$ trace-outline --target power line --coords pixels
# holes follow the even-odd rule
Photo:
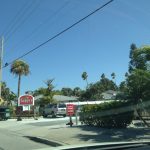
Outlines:
[[[115,0],[111,0],[109,1],[98,8],[90,13],[86,16],[74,23],[65,29],[58,33],[52,37],[50,38],[46,41],[40,44],[31,50],[25,53],[17,58],[10,62],[5,64],[3,67],[4,68],[11,64],[15,61],[20,59],[26,56],[35,51],[41,47],[54,39],[58,37],[72,28],[81,22],[85,20],[89,17],[93,15],[94,14],[108,5],[114,1]]]

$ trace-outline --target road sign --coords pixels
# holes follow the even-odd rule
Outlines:
[[[67,109],[66,107],[67,113],[67,115],[70,116],[74,115],[75,111],[75,105],[73,104],[67,104]]]
[[[30,105],[34,105],[34,97],[31,95],[23,95],[24,96],[20,96],[18,99],[18,105],[21,106]]]

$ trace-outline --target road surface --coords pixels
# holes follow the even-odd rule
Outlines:
[[[69,118],[67,117],[65,118],[47,118],[45,119],[41,118],[37,120],[31,119],[24,119],[21,121],[16,121],[15,119],[11,119],[6,121],[0,121],[0,150],[29,150],[33,149],[46,148],[51,146],[47,145],[33,141],[26,137],[29,133],[30,132],[34,130],[39,129],[39,130],[44,127],[48,127],[57,125],[64,124],[65,125],[69,120]],[[75,119],[74,117],[73,121]],[[31,137],[31,134],[30,135]]]
[[[63,130],[62,131],[65,129],[68,130],[71,128],[66,128],[66,123],[68,123],[69,119],[69,117],[65,117],[67,118],[39,118],[38,120],[30,119],[24,119],[21,121],[16,121],[16,119],[12,119],[5,121],[0,121],[0,150],[28,150],[33,149],[46,148],[51,146],[47,145],[33,141],[26,137],[39,137],[49,139],[54,139],[55,137],[53,133],[59,130]],[[62,140],[57,138],[55,139],[61,142],[62,142]],[[75,124],[75,117],[73,117],[73,121]],[[78,130],[77,133],[73,136],[80,133]],[[137,122],[138,124],[138,121],[135,121],[135,123]],[[137,125],[140,127],[139,125],[143,125],[141,124]],[[67,139],[70,140],[70,137]],[[86,132],[84,131],[80,130],[83,132]],[[59,135],[59,131],[57,134]],[[139,130],[138,128],[137,132]],[[88,134],[87,132],[86,135]]]
[[[30,140],[27,138],[23,137],[23,136],[18,134],[14,132],[9,131],[6,129],[0,129],[0,150],[29,150],[33,149],[46,148],[50,146],[44,144],[38,143],[35,142]]]

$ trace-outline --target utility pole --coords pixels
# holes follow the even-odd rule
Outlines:
[[[1,95],[2,83],[2,69],[3,55],[3,48],[4,40],[2,36],[1,39],[0,44],[1,42],[0,46],[1,44],[0,49],[0,97],[1,99]]]

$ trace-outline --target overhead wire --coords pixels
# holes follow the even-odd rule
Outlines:
[[[51,37],[47,40],[44,42],[40,44],[34,48],[28,51],[22,55],[18,57],[12,61],[8,63],[4,63],[6,64],[2,67],[5,68],[10,65],[15,61],[20,59],[26,56],[35,51],[44,45],[58,37],[72,28],[88,18],[89,17],[91,16],[105,7],[114,1],[115,0],[111,0],[107,2],[99,7],[95,10],[90,13],[84,17],[80,19],[68,27],[58,33],[52,37]]]

